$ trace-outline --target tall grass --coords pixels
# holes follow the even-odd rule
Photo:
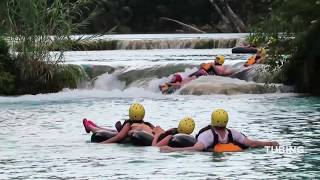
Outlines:
[[[74,73],[75,69],[70,66],[62,67],[64,49],[67,49],[68,43],[60,43],[59,51],[55,53],[50,52],[50,46],[53,42],[57,42],[70,40],[70,35],[74,29],[72,23],[72,18],[70,10],[71,5],[68,0],[55,0],[50,2],[46,0],[6,0],[0,4],[5,7],[2,13],[5,16],[1,22],[3,26],[4,35],[8,37],[12,50],[16,57],[16,65],[19,70],[18,77],[18,82],[21,88],[19,93],[34,93],[51,91],[50,88],[53,82],[60,83],[65,83],[58,86],[59,87],[71,87],[83,77],[81,72]],[[62,74],[69,76],[65,79],[75,80],[73,82],[69,81],[63,81],[59,82],[55,80]],[[71,72],[61,73],[62,70]],[[82,71],[80,68],[78,71]]]

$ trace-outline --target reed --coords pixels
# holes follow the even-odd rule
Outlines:
[[[75,84],[84,78],[82,71],[77,70],[72,66],[62,66],[63,60],[63,54],[70,44],[66,43],[59,43],[59,51],[54,53],[50,52],[51,45],[55,42],[64,42],[70,40],[70,36],[72,32],[75,29],[72,23],[72,16],[70,15],[71,3],[67,0],[56,0],[50,2],[46,0],[7,0],[1,3],[1,5],[5,11],[1,13],[5,16],[2,22],[3,28],[3,32],[10,43],[12,51],[14,55],[16,68],[18,71],[16,75],[18,89],[17,87],[16,94],[27,93],[34,93],[58,91],[65,87],[77,88]],[[62,73],[65,77],[66,81],[56,81]],[[54,87],[61,87],[52,89],[52,83],[60,83]]]

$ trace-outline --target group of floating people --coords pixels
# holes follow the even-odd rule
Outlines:
[[[263,48],[255,48],[255,51],[253,51],[257,53],[251,56],[250,56],[244,64],[242,69],[236,68],[231,68],[233,67],[223,65],[225,61],[225,57],[221,55],[217,56],[213,62],[205,63],[200,64],[200,65],[197,71],[191,74],[184,78],[182,76],[180,73],[175,73],[170,81],[160,85],[159,86],[160,91],[164,94],[170,94],[181,88],[182,86],[191,81],[198,78],[198,77],[210,75],[227,76],[231,76],[236,73],[242,70],[250,69],[254,64],[261,64],[265,63],[266,55],[266,50]]]
[[[129,109],[129,119],[121,123],[119,120],[115,125],[115,129],[100,127],[92,121],[87,119],[83,119],[83,125],[87,133],[92,133],[91,142],[101,143],[105,144],[112,143],[128,143],[141,146],[155,146],[160,147],[160,151],[166,152],[179,151],[193,151],[228,152],[234,152],[241,151],[248,148],[259,148],[267,146],[271,146],[275,147],[280,145],[275,141],[260,141],[251,139],[240,132],[236,130],[227,128],[227,125],[229,120],[228,113],[222,109],[217,109],[212,112],[211,117],[211,123],[204,127],[194,136],[191,135],[195,128],[195,122],[193,118],[189,117],[185,117],[181,119],[177,127],[171,128],[167,130],[162,129],[160,126],[156,126],[149,122],[144,121],[145,111],[144,106],[138,103],[133,103]]]

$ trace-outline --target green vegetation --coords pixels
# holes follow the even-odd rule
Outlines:
[[[317,74],[320,69],[319,53],[320,41],[319,37],[320,27],[320,0],[303,1],[299,0],[212,0],[178,0],[172,1],[150,0],[45,0],[5,0],[0,2],[0,53],[0,94],[9,95],[31,93],[56,92],[66,87],[75,88],[87,77],[82,67],[71,65],[63,65],[63,52],[67,50],[91,50],[114,49],[122,43],[116,40],[104,41],[106,40],[89,41],[80,39],[74,40],[69,37],[73,33],[103,33],[108,32],[123,33],[192,32],[192,28],[182,25],[186,24],[206,32],[245,32],[250,26],[254,32],[248,39],[253,44],[268,47],[268,62],[272,71],[277,73],[276,81],[295,85],[298,92],[310,92],[314,94],[320,94],[320,85]],[[205,40],[192,45],[195,49],[220,47],[219,41]],[[143,46],[148,49],[156,45],[151,41]],[[230,41],[224,47],[231,47],[236,42]],[[186,42],[186,46],[192,43]],[[54,50],[59,52],[50,53]]]
[[[9,51],[9,47],[5,40],[1,39],[0,40],[0,94],[9,95],[14,93],[15,89],[15,82],[16,78],[15,69],[15,62],[10,56]]]
[[[160,17],[170,18],[179,21],[197,28],[206,32],[244,32],[245,28],[255,24],[261,20],[265,16],[269,13],[269,8],[272,0],[184,0],[129,0],[73,0],[73,10],[80,10],[81,13],[73,13],[73,21],[76,25],[80,33],[90,34],[100,32],[129,33],[177,33],[181,32],[186,33],[193,31],[174,22],[165,20]],[[236,25],[243,23],[245,27],[241,29]]]
[[[254,33],[249,38],[250,42],[259,46],[264,46],[268,48],[268,62],[272,70],[275,71],[280,70],[278,78],[281,81],[295,86],[298,92],[309,92],[315,94],[320,94],[320,86],[319,79],[317,78],[320,71],[319,50],[320,46],[320,0],[315,0],[305,1],[295,0],[285,1],[281,0],[273,1],[271,16],[254,28]]]
[[[51,5],[47,4],[47,0],[6,0],[0,4],[4,11],[1,12],[2,17],[1,26],[1,31],[11,44],[11,48],[14,54],[10,55],[7,43],[1,39],[0,73],[1,71],[0,88],[0,94],[8,95],[29,93],[32,94],[58,91],[65,87],[76,88],[77,84],[85,77],[82,69],[78,67],[62,65],[63,59],[63,51],[67,48],[68,44],[59,44],[61,52],[55,53],[51,53],[49,48],[52,42],[58,42],[68,40],[72,30],[72,25],[69,12],[69,4],[60,0],[55,0]]]

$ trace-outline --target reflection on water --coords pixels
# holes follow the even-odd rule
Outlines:
[[[39,179],[60,178],[85,179],[126,179],[130,178],[145,179],[149,178],[160,179],[190,179],[223,178],[243,179],[250,178],[319,178],[320,118],[320,99],[308,97],[298,97],[293,94],[249,95],[227,96],[220,95],[208,96],[164,96],[157,94],[151,94],[142,96],[122,93],[122,98],[117,94],[95,91],[97,90],[79,91],[54,94],[5,98],[0,98],[0,179]],[[270,139],[277,140],[283,145],[290,146],[304,146],[305,153],[280,154],[276,153],[267,153],[265,149],[253,149],[239,153],[229,153],[219,154],[191,152],[160,153],[157,148],[149,147],[137,147],[117,144],[105,145],[89,143],[90,135],[86,134],[82,126],[81,118],[86,117],[92,119],[100,125],[112,127],[115,122],[126,118],[129,105],[134,101],[142,102],[146,109],[146,119],[165,128],[177,126],[178,120],[187,115],[194,117],[197,123],[196,131],[209,123],[212,109],[220,107],[224,108],[229,112],[230,118],[229,127],[238,129],[248,136],[259,139]]]

